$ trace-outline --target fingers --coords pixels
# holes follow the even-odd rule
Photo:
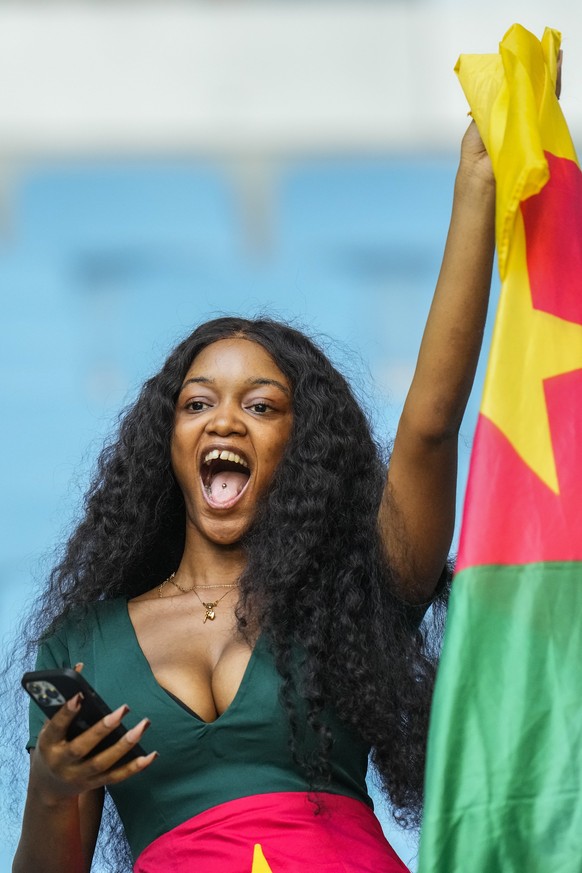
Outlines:
[[[84,757],[83,752],[86,745],[77,742],[80,737],[70,743],[69,750],[74,760],[82,769],[84,778],[89,780],[92,788],[115,783],[121,781],[134,773],[144,769],[152,763],[158,755],[157,751],[119,764],[141,739],[151,723],[149,719],[145,718],[125,733],[120,739],[104,750],[88,758]],[[84,734],[91,734],[89,740],[92,748],[117,727],[120,720],[119,713],[123,707],[108,716],[109,725],[98,724]],[[93,742],[97,736],[97,743]]]
[[[68,751],[75,758],[83,758],[91,754],[94,748],[111,734],[114,730],[120,726],[122,719],[130,712],[128,705],[124,704],[113,711],[88,728],[71,740],[68,744]]]
[[[125,761],[127,755],[141,739],[151,722],[146,717],[106,748],[95,754],[90,754],[119,727],[123,718],[130,708],[123,705],[71,740],[67,740],[68,727],[80,710],[82,695],[78,694],[61,707],[55,715],[42,729],[37,748],[50,774],[51,786],[64,796],[78,793],[121,781],[149,766],[159,755],[155,752]]]
[[[39,745],[43,748],[47,745],[63,745],[62,753],[65,760],[79,761],[85,758],[116,729],[121,725],[122,720],[130,711],[128,706],[124,704],[72,739],[67,741],[69,727],[81,710],[83,695],[78,693],[61,707],[50,720],[46,722],[39,736]],[[150,724],[149,719],[143,719],[138,725],[126,732],[121,739],[113,743],[109,748],[95,756],[102,764],[104,769],[111,767],[137,743]]]
[[[69,744],[70,754],[76,758],[84,758],[92,753],[94,749],[116,729],[120,726],[122,718],[129,712],[129,707],[123,705],[72,740]],[[106,767],[112,766],[118,758],[127,753],[128,749],[138,742],[150,723],[148,719],[143,719],[139,724],[125,733],[123,737],[115,742],[105,750],[94,756],[93,760],[102,760],[106,763]],[[109,756],[111,760],[105,757]]]
[[[39,735],[39,744],[45,740],[48,742],[59,742],[66,739],[67,732],[69,727],[81,709],[83,694],[80,692],[67,701],[55,714],[52,718],[46,721]]]
[[[124,780],[130,776],[142,771],[152,764],[155,759],[159,757],[159,754],[156,750],[147,755],[138,757],[121,767],[112,769],[104,775],[101,785],[108,785],[115,784]]]
[[[130,750],[139,743],[150,724],[149,719],[145,718],[129,730],[112,746],[88,759],[87,763],[91,768],[96,779],[101,780],[99,784],[108,785],[121,781],[129,776],[146,768],[159,756],[157,751],[138,757],[119,765],[119,761],[124,759]]]

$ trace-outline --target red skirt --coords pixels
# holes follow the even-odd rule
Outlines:
[[[303,870],[313,873],[408,873],[408,869],[398,857],[384,836],[380,824],[371,809],[359,800],[333,794],[319,794],[315,797],[298,791],[249,796],[222,804],[198,815],[159,837],[144,850],[136,860],[133,873],[296,873]]]

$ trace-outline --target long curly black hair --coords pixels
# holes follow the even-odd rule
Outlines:
[[[326,787],[333,736],[324,714],[329,706],[369,744],[376,771],[400,823],[416,825],[421,807],[428,717],[435,672],[435,648],[418,627],[422,612],[407,606],[396,596],[394,582],[381,545],[376,517],[386,476],[386,460],[373,439],[368,422],[349,386],[320,349],[301,332],[274,320],[225,317],[202,324],[173,350],[158,374],[146,382],[138,397],[122,419],[114,440],[104,448],[84,503],[84,515],[68,541],[60,561],[52,571],[33,626],[38,640],[72,611],[100,599],[137,596],[155,586],[178,567],[185,543],[185,506],[169,460],[176,399],[191,362],[202,349],[221,338],[243,337],[261,344],[292,384],[293,424],[288,446],[244,540],[247,562],[241,581],[237,618],[240,633],[259,627],[270,643],[282,679],[282,695],[292,728],[292,750],[314,788]],[[315,753],[305,754],[298,739],[297,691],[307,705],[307,720],[315,735]],[[299,673],[291,672],[291,648],[305,653]]]

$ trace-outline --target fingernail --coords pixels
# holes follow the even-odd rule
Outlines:
[[[103,721],[106,727],[112,727],[118,724],[122,719],[129,711],[129,707],[125,704],[124,704],[111,713],[104,717]]]
[[[137,762],[139,766],[143,767],[151,763],[160,756],[158,751],[155,751],[146,756],[142,756],[137,759]]]
[[[67,701],[67,708],[72,712],[76,712],[80,707],[83,696],[81,692],[79,692]]]
[[[74,669],[77,672],[81,672],[84,667],[84,663],[83,662],[79,662],[75,664]]]
[[[132,743],[137,741],[145,730],[150,726],[151,722],[149,719],[145,718],[125,734],[125,738],[127,742]]]

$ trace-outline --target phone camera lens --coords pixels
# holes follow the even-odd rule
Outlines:
[[[59,693],[56,688],[51,688],[46,690],[46,696],[51,699],[56,699],[59,695]]]
[[[33,695],[37,695],[41,693],[42,693],[42,686],[36,683],[32,683],[28,686],[30,691]]]

